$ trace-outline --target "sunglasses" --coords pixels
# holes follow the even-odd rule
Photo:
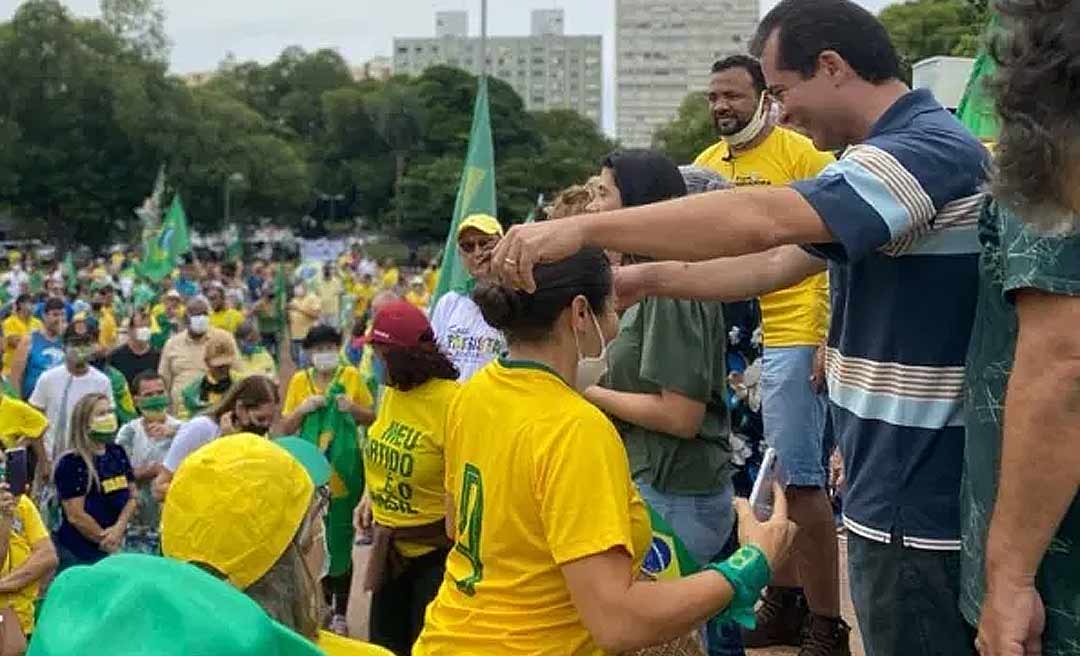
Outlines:
[[[496,240],[492,239],[488,239],[484,240],[471,240],[459,242],[458,246],[461,251],[466,254],[471,254],[477,250],[484,250],[493,246]]]

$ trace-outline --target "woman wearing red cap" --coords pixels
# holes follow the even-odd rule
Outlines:
[[[422,629],[426,606],[434,599],[444,576],[445,562],[450,544],[445,527],[444,458],[444,427],[449,403],[459,390],[457,369],[436,344],[433,329],[422,311],[407,302],[396,301],[380,309],[365,340],[372,345],[376,355],[385,365],[387,386],[375,422],[369,429],[364,455],[367,490],[356,514],[359,529],[374,531],[374,544],[365,579],[365,589],[373,591],[370,615],[370,641],[407,656]]]

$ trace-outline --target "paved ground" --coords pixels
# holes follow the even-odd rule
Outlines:
[[[363,548],[357,548],[354,555],[355,568],[352,599],[349,610],[349,624],[352,635],[358,638],[367,638],[367,614],[370,601],[369,596],[359,592],[361,584],[359,572],[362,572],[366,562],[367,550]],[[842,537],[840,542],[841,556],[842,613],[846,621],[853,627],[851,649],[853,656],[863,656],[864,652],[852,609],[846,575],[846,541]],[[796,656],[798,648],[779,648],[746,650],[749,656]]]

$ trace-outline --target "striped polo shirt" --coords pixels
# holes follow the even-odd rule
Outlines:
[[[884,543],[897,539],[906,547],[939,550],[960,550],[959,494],[964,442],[963,409],[964,364],[973,321],[977,287],[977,221],[989,164],[989,153],[926,89],[904,94],[874,125],[867,140],[850,148],[816,178],[791,184],[816,209],[836,241],[804,248],[829,260],[832,314],[826,370],[833,420],[846,468],[845,524],[852,533]]]

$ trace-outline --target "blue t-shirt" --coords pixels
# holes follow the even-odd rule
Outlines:
[[[791,184],[812,205],[834,236],[834,242],[806,247],[808,251],[828,259],[833,308],[827,359],[827,377],[835,432],[844,457],[848,488],[844,506],[846,528],[861,537],[887,543],[895,536],[905,547],[939,550],[960,550],[959,495],[964,443],[964,362],[974,317],[978,276],[978,216],[989,164],[989,153],[927,90],[904,94],[874,125],[867,140],[849,149],[815,178]]]
[[[134,481],[134,473],[127,455],[121,446],[110,443],[103,454],[94,456],[93,461],[99,482],[91,487],[86,463],[78,453],[68,452],[60,458],[55,471],[55,480],[61,501],[85,496],[84,509],[104,529],[115,524],[130,497],[129,484]],[[86,538],[69,521],[65,511],[55,537],[58,544],[86,563],[96,562],[108,555],[94,542]]]
[[[39,331],[34,331],[31,335],[31,345],[27,357],[21,392],[24,399],[30,397],[40,376],[47,370],[64,363],[65,357],[62,338],[51,340]]]

